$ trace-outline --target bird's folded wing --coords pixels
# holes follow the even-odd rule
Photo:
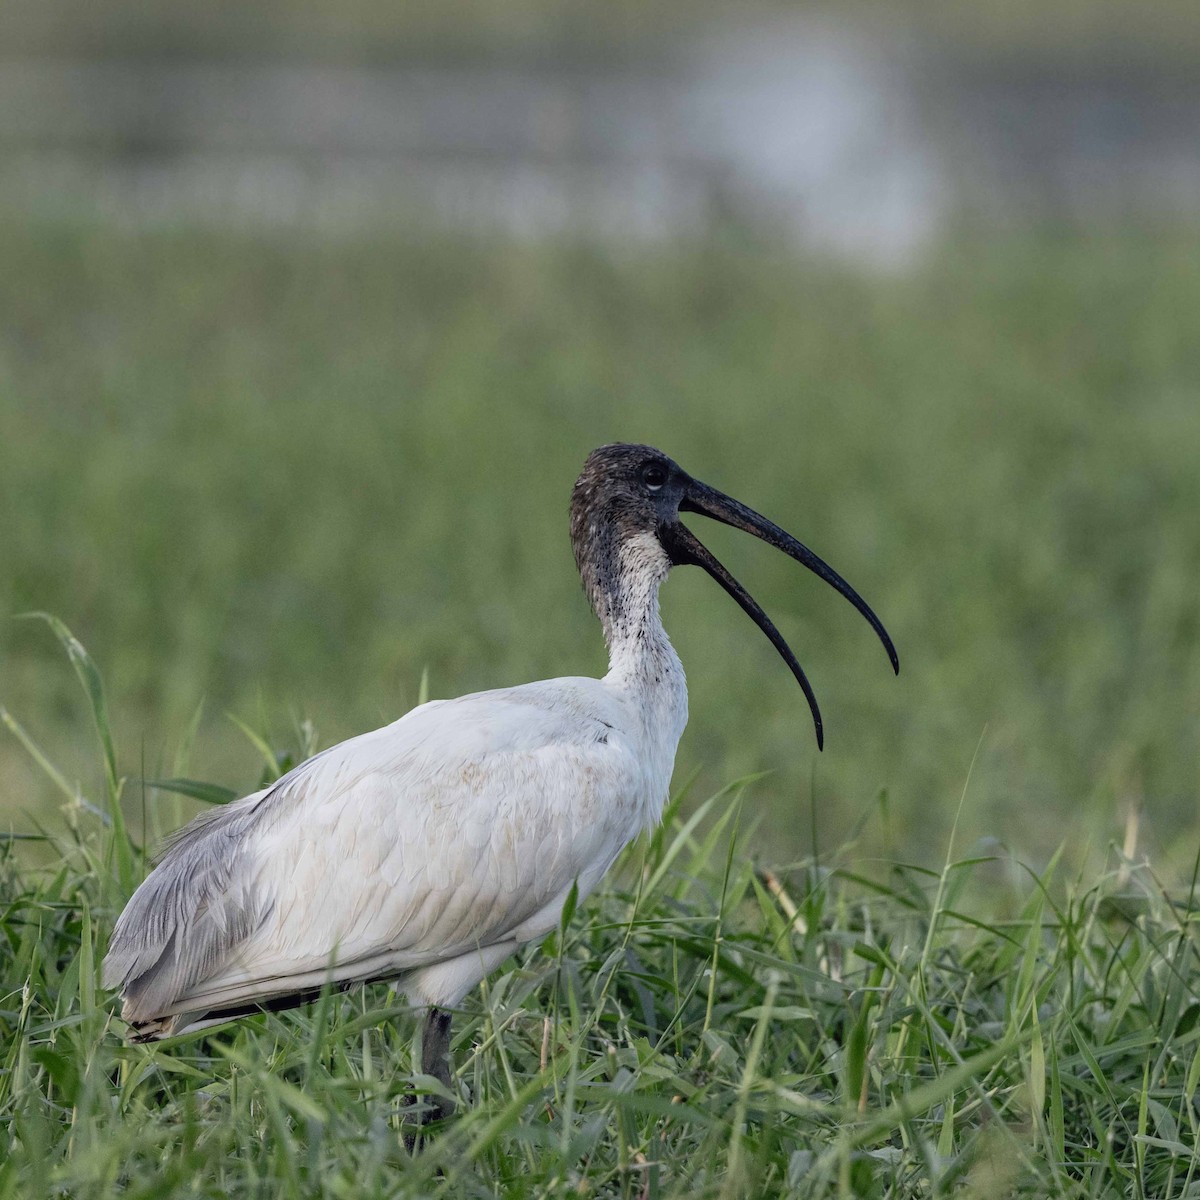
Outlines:
[[[123,989],[125,1019],[139,1023],[219,1002],[223,1005],[279,994],[280,982],[307,977],[342,981],[396,974],[504,942],[529,940],[554,926],[541,917],[577,880],[589,891],[623,845],[638,832],[638,769],[632,748],[618,732],[595,681],[558,681],[426,705],[389,726],[324,751],[266,790],[207,814],[178,835],[117,922],[105,968],[105,983]]]

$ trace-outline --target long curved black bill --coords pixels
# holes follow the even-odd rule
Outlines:
[[[853,588],[822,559],[785,531],[742,503],[696,480],[689,480],[680,503],[680,511],[694,512],[751,534],[785,553],[812,571],[846,598],[871,625],[885,648],[894,671],[899,672],[898,656],[891,639],[881,621]],[[660,537],[673,562],[699,564],[731,595],[763,631],[787,663],[801,685],[813,714],[819,748],[823,743],[822,722],[813,692],[793,653],[760,607],[702,544],[678,521],[660,532]]]
[[[818,748],[823,750],[823,722],[815,695],[806,675],[787,643],[761,607],[703,544],[681,523],[677,522],[660,532],[660,539],[675,565],[698,565],[704,568],[736,601],[767,636],[791,670],[801,687],[807,700],[813,717]]]

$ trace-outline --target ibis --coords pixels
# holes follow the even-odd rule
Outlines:
[[[177,833],[117,920],[104,966],[105,986],[121,990],[123,1017],[137,1041],[155,1040],[312,1000],[324,989],[389,979],[423,1019],[420,1068],[450,1091],[450,1014],[476,985],[521,946],[554,931],[573,887],[581,900],[594,889],[625,845],[660,820],[688,710],[684,673],[659,616],[659,589],[672,566],[699,565],[742,607],[781,654],[808,699],[819,748],[824,736],[817,700],[795,655],[758,604],[681,520],[684,513],[703,516],[752,534],[809,568],[848,599],[873,627],[897,672],[898,657],[883,624],[853,588],[810,549],[749,507],[692,477],[658,449],[617,443],[591,452],[573,489],[569,530],[584,591],[603,629],[610,665],[604,678],[566,677],[424,703],[391,724],[321,751],[262,790],[205,813]]]

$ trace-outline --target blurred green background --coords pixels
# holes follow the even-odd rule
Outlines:
[[[785,237],[779,222],[723,210],[672,235],[623,240],[564,227],[545,237],[442,225],[329,230],[115,214],[8,200],[0,256],[0,701],[87,792],[99,779],[84,707],[49,630],[11,616],[46,609],[69,624],[103,668],[126,770],[152,779],[178,771],[249,791],[260,767],[226,712],[291,746],[297,720],[311,716],[323,745],[393,719],[414,703],[425,669],[434,697],[604,668],[603,643],[579,589],[565,529],[569,489],[588,450],[607,440],[649,441],[808,542],[862,592],[893,633],[904,668],[896,681],[866,624],[825,585],[753,540],[695,520],[692,525],[766,608],[807,667],[826,716],[827,750],[818,756],[802,695],[764,638],[701,572],[677,572],[664,588],[664,617],[689,674],[692,716],[676,765],[701,796],[745,773],[770,771],[749,793],[761,853],[777,862],[857,835],[860,855],[940,860],[965,787],[959,848],[993,837],[1036,864],[1065,842],[1075,862],[1122,834],[1129,811],[1141,811],[1141,846],[1181,873],[1196,854],[1200,693],[1200,250],[1195,212],[1022,207],[1020,191],[1000,216],[963,201],[898,264]],[[518,13],[458,5],[424,21],[365,6],[334,16],[304,5],[160,12],[135,38],[119,13],[52,23],[43,7],[15,7],[11,64],[62,55],[291,56],[297,61],[455,58],[581,45],[604,61],[639,37],[664,45],[714,16],[660,5],[619,7],[599,22],[531,3]],[[1082,62],[1193,63],[1178,6],[1062,7],[1057,24],[1021,7],[933,31],[917,12],[889,12],[947,79],[980,59],[1071,73]],[[11,735],[0,738],[0,821],[20,830],[55,819],[59,800]],[[866,5],[840,18],[878,38],[882,12]],[[204,705],[188,762],[177,761],[199,705]],[[37,139],[10,129],[9,140],[28,161]],[[162,801],[130,786],[130,814]],[[95,165],[99,150],[57,143]]]

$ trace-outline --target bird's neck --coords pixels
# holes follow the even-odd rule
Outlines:
[[[674,735],[676,741],[686,715],[686,693],[682,666],[662,624],[659,608],[659,589],[671,565],[657,539],[647,532],[609,543],[607,561],[603,555],[595,563],[596,570],[584,582],[602,627],[609,655],[608,681],[638,695],[649,716],[661,707],[676,714],[676,720],[667,719],[666,724],[680,726]]]
[[[657,538],[646,532],[622,538],[603,537],[578,558],[585,589],[602,626],[609,655],[609,671],[602,683],[627,703],[632,720],[629,731],[637,742],[642,765],[641,825],[648,828],[658,823],[668,794],[676,749],[687,720],[687,691],[682,665],[664,630],[659,611],[659,589],[671,565]]]

